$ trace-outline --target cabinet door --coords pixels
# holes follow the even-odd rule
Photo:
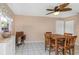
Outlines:
[[[8,44],[4,43],[0,43],[0,55],[6,55],[6,45]]]
[[[7,39],[10,39],[8,40],[5,50],[6,48],[6,55],[14,55],[15,53],[15,39],[16,38],[12,37]]]

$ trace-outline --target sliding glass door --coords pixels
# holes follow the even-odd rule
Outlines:
[[[64,32],[64,21],[60,20],[57,20],[56,23],[56,33],[59,34],[63,34]]]
[[[69,20],[71,21],[66,21],[65,24],[65,30],[64,28],[65,32],[74,34],[74,25],[75,25],[73,20]]]
[[[75,34],[74,33],[74,20],[65,21],[63,20],[57,20],[56,23],[56,33],[59,34],[64,34],[64,32],[69,33]]]

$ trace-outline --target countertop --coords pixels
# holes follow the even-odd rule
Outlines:
[[[9,40],[13,37],[15,36],[10,36],[12,37],[4,38],[0,37],[0,43],[7,43],[8,41]]]

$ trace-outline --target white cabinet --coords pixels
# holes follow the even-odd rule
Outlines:
[[[15,53],[15,37],[13,36],[10,38],[5,39],[5,42],[1,42],[0,45],[0,55],[14,55]]]

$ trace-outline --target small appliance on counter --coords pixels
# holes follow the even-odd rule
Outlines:
[[[7,38],[11,37],[11,33],[9,32],[4,32],[1,34],[3,38]]]

